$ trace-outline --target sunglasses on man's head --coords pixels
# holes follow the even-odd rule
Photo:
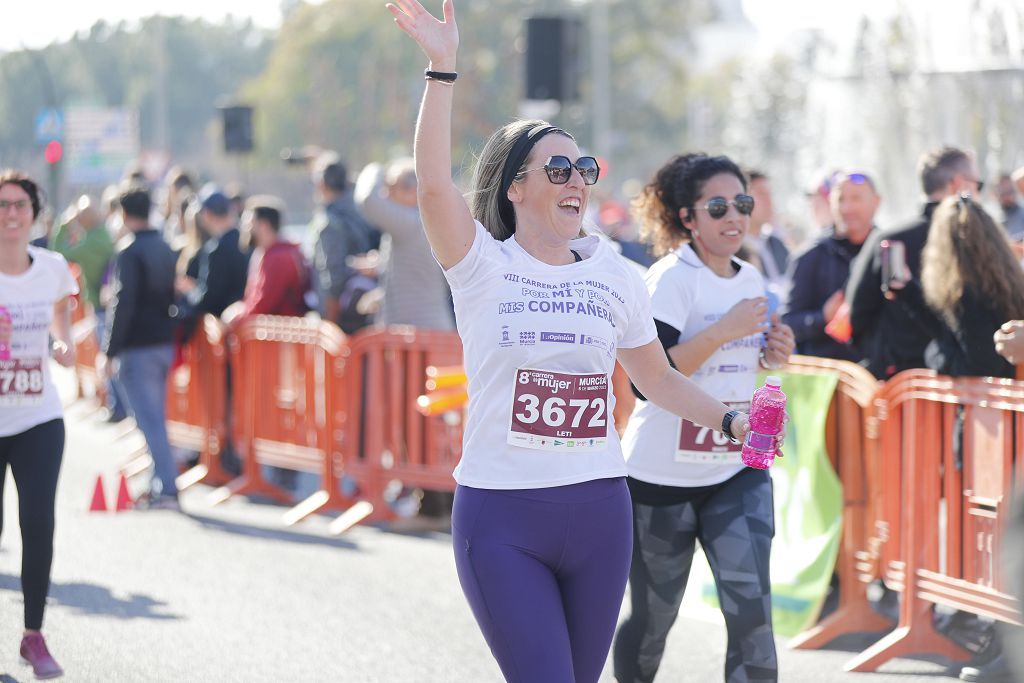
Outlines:
[[[579,157],[574,164],[568,157],[562,155],[550,156],[544,166],[525,170],[520,173],[523,174],[544,169],[550,182],[554,184],[566,184],[570,178],[573,167],[579,172],[586,185],[592,185],[597,182],[600,172],[600,168],[596,159],[590,156]]]
[[[752,196],[744,194],[737,194],[732,201],[720,196],[712,197],[705,203],[703,207],[697,207],[707,211],[710,217],[714,219],[719,219],[725,216],[730,205],[734,206],[740,214],[749,216],[752,212],[754,208],[755,201]]]
[[[843,181],[849,181],[856,185],[867,185],[874,189],[874,183],[870,176],[864,173],[858,172],[839,172],[834,175],[831,181],[831,186],[834,187]]]

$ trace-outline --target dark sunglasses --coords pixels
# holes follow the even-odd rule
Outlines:
[[[590,156],[579,157],[574,164],[564,155],[550,156],[544,166],[522,171],[520,175],[542,169],[546,171],[547,177],[552,184],[567,184],[573,168],[579,172],[586,186],[596,184],[600,174],[600,168],[596,159]]]
[[[705,203],[703,207],[697,207],[707,211],[710,217],[714,219],[719,219],[725,216],[730,205],[734,206],[740,214],[749,216],[754,209],[755,201],[752,196],[744,194],[737,194],[732,201],[720,196],[712,197]]]

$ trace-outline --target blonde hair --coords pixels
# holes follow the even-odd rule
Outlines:
[[[184,213],[182,234],[178,236],[172,246],[180,252],[177,262],[177,268],[178,274],[185,274],[189,263],[198,253],[209,238],[210,234],[203,225],[198,201],[193,198],[187,201],[187,207]]]
[[[514,120],[493,133],[483,147],[473,172],[472,187],[467,199],[471,213],[488,231],[494,238],[503,241],[512,236],[516,230],[514,225],[507,225],[501,216],[499,201],[502,193],[501,182],[504,164],[520,136],[524,133],[536,127],[549,125],[545,120]],[[516,173],[517,176],[529,163],[533,154],[532,150]],[[568,133],[559,129],[551,132],[563,135],[571,139],[575,139]]]
[[[952,329],[958,330],[960,306],[965,287],[969,287],[995,310],[1003,321],[1024,317],[1024,271],[1010,249],[1006,235],[986,211],[967,196],[949,197],[941,202],[934,211],[926,244],[922,254],[922,286],[926,301]]]

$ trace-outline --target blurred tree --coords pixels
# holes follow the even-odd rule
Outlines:
[[[35,51],[17,51],[0,56],[0,116],[5,123],[0,129],[0,146],[7,164],[29,165],[38,152],[33,133],[35,117],[43,106],[65,106],[78,103],[138,108],[140,115],[140,131],[143,147],[158,147],[157,107],[165,101],[169,150],[176,158],[207,154],[210,143],[207,130],[217,116],[215,105],[219,98],[234,94],[241,83],[262,71],[271,43],[271,36],[248,21],[229,20],[222,24],[179,18],[151,17],[134,26],[101,22],[66,42]],[[166,64],[166,93],[160,98],[157,64]],[[53,84],[52,93],[48,92],[48,78]]]
[[[331,0],[317,5],[301,5],[293,9],[282,28],[265,72],[242,89],[247,100],[258,103],[256,128],[262,154],[268,160],[283,147],[314,145],[337,149],[353,166],[410,149],[415,118],[423,88],[422,73],[426,60],[415,45],[396,28],[377,0]],[[703,3],[658,0],[642,3],[590,0],[609,3],[610,23],[614,28],[606,46],[612,53],[612,121],[617,130],[612,150],[595,150],[600,154],[635,160],[663,157],[666,145],[680,146],[686,135],[687,29],[707,11]],[[491,132],[517,114],[523,90],[523,20],[532,14],[577,14],[586,22],[589,3],[552,0],[494,0],[462,3],[457,7],[461,41],[454,126],[456,147],[453,162],[468,172],[474,153]],[[575,132],[585,146],[591,136],[589,103],[590,43],[586,35],[581,42],[582,102],[565,106],[553,120]],[[429,9],[439,13],[440,2],[427,4]]]

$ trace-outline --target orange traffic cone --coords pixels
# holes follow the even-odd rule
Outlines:
[[[133,507],[133,500],[128,489],[126,476],[122,472],[120,479],[115,509],[118,512],[128,510]]]
[[[89,511],[101,511],[105,512],[108,510],[103,486],[102,475],[98,475],[95,483],[92,501],[89,508]]]

